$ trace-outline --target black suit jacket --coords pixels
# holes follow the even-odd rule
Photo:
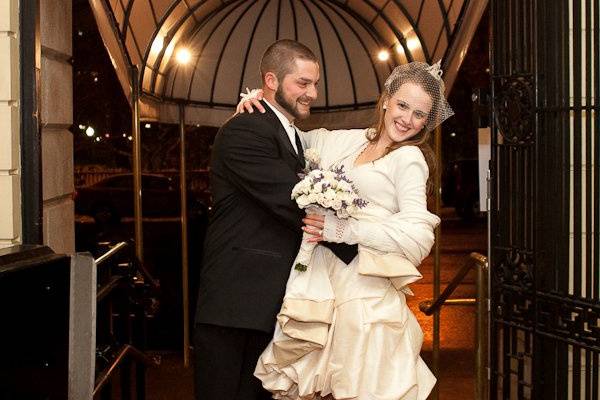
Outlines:
[[[281,305],[291,266],[299,247],[302,234],[302,218],[304,213],[290,197],[293,186],[298,182],[298,174],[303,167],[280,121],[271,109],[265,104],[266,113],[239,114],[228,120],[218,132],[213,146],[211,164],[211,181],[213,200],[213,211],[206,236],[202,268],[200,275],[196,322],[230,327],[253,329],[270,332],[274,329],[275,319]]]

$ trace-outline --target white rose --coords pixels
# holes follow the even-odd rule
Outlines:
[[[320,203],[323,207],[328,208],[330,208],[332,205],[332,200],[327,198],[324,198]]]
[[[338,190],[349,191],[347,192],[352,191],[352,186],[346,181],[343,180],[338,182]]]
[[[338,192],[336,198],[337,198],[341,201],[343,201],[347,204],[351,203],[352,200],[351,197],[350,193],[346,192]]]
[[[324,174],[324,178],[328,181],[332,181],[336,178],[335,177],[334,173],[328,170],[326,171],[324,171],[323,176]]]
[[[329,200],[332,200],[336,198],[336,193],[333,189],[329,188],[324,192],[324,196]]]
[[[302,195],[295,199],[299,207],[302,208],[306,207],[309,203],[310,204],[309,196],[305,195]]]
[[[309,182],[304,182],[302,186],[301,186],[299,191],[304,194],[309,194],[311,189],[311,183]]]
[[[319,204],[323,204],[325,197],[323,193],[319,193],[314,197],[316,197],[316,201],[315,202]]]
[[[332,203],[331,207],[335,210],[339,210],[342,206],[342,203],[340,199],[337,198],[333,200]]]

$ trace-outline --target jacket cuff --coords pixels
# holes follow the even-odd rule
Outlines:
[[[350,237],[350,230],[348,224],[348,220],[339,218],[333,214],[326,214],[325,217],[323,232],[323,239],[326,241],[336,243],[346,243],[353,244],[349,241]]]

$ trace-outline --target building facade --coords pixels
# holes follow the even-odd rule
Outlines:
[[[0,247],[8,247],[19,243],[46,244],[58,253],[74,253],[73,160],[72,134],[69,130],[72,124],[72,61],[71,0],[20,1],[6,0],[0,6],[0,123]]]

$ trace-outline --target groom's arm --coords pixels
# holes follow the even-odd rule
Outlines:
[[[273,129],[269,124],[255,124],[251,127],[231,123],[222,130],[219,145],[223,164],[230,182],[238,189],[286,226],[299,232],[302,225],[301,219],[304,213],[291,198],[291,192],[298,179],[296,173],[280,158],[279,149],[269,130]]]

